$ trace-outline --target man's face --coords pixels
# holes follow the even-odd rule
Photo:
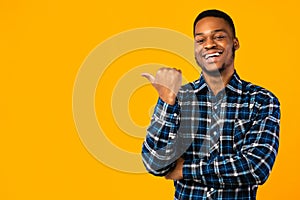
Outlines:
[[[224,19],[216,17],[205,17],[197,22],[195,29],[195,57],[198,64],[202,69],[205,73],[213,75],[228,69],[234,69],[234,51],[239,48],[239,43],[237,39],[238,38],[234,38],[233,33],[228,23]]]

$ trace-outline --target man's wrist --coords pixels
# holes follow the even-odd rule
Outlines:
[[[168,95],[160,96],[161,99],[166,103],[170,105],[174,105],[176,102],[176,95],[175,94],[172,94]]]

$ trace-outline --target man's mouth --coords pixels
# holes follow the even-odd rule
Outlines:
[[[220,56],[222,53],[223,52],[217,52],[213,53],[207,54],[203,57],[206,59],[207,59]]]

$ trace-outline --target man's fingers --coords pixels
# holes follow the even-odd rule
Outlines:
[[[140,75],[146,78],[152,83],[154,83],[155,79],[156,78],[152,75],[148,73],[143,73]]]

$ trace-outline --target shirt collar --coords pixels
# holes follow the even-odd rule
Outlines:
[[[207,83],[206,83],[203,75],[201,72],[200,77],[200,78],[192,83],[193,87],[194,87],[195,93],[206,93],[209,89]]]
[[[239,76],[235,70],[234,73],[226,87],[226,91],[229,92],[237,93],[237,94],[241,95],[242,93],[242,82]]]
[[[227,91],[225,92],[232,92],[240,95],[241,93],[242,95],[242,82],[239,76],[235,70],[234,73],[231,78],[229,82],[226,86],[225,90]],[[195,93],[205,93],[210,89],[205,81],[203,74],[201,72],[200,78],[192,83],[194,87]]]

